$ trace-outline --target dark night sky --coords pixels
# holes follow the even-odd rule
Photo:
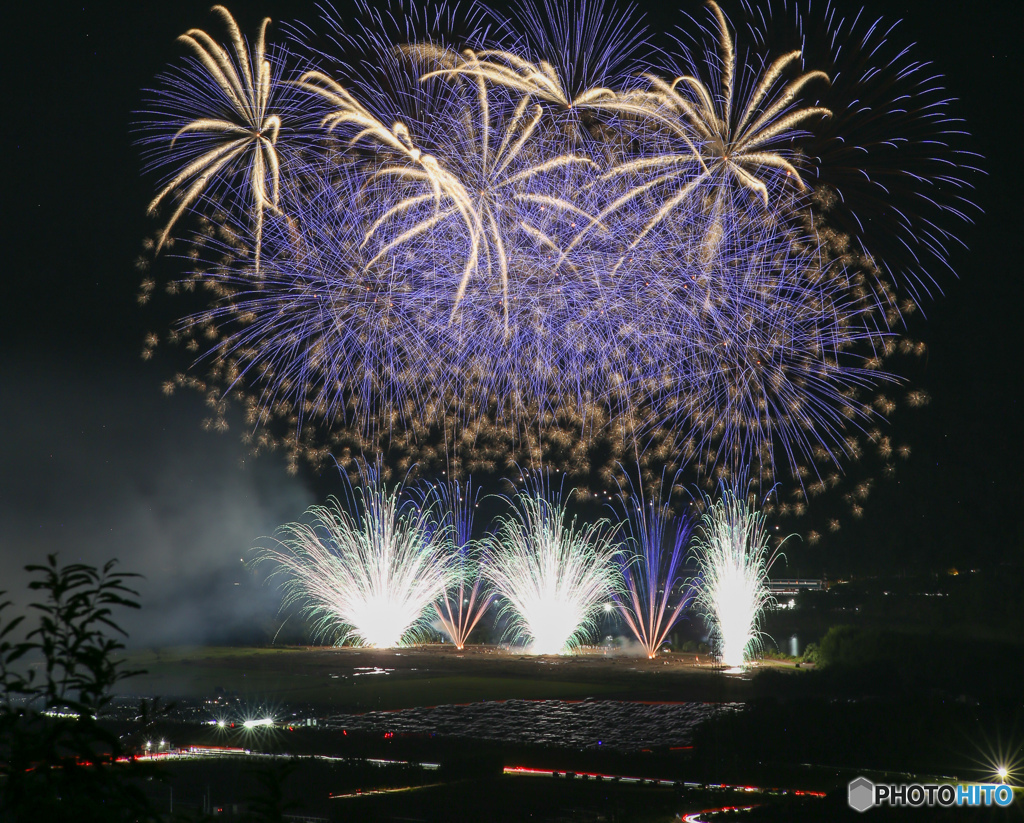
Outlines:
[[[144,364],[139,357],[144,333],[166,329],[158,308],[140,309],[135,300],[139,277],[132,264],[151,225],[143,214],[155,181],[143,178],[129,128],[144,89],[167,63],[184,53],[174,38],[190,27],[216,26],[205,1],[182,0],[163,4],[19,3],[15,19],[6,21],[3,179],[5,268],[0,331],[0,424],[4,442],[0,467],[0,588],[19,588],[18,568],[53,551],[94,562],[118,555],[126,568],[144,572],[148,608],[137,628],[142,637],[204,636],[204,631],[263,610],[269,595],[252,588],[238,560],[256,538],[295,516],[324,491],[324,484],[289,477],[275,457],[247,458],[236,434],[214,435],[200,430],[201,400],[187,394],[165,399],[159,388],[175,369],[166,359]],[[933,401],[896,434],[914,449],[895,481],[881,482],[867,504],[865,518],[800,554],[802,573],[934,568],[1024,560],[1024,435],[1021,430],[1020,306],[1024,305],[1020,143],[1024,97],[1015,2],[966,10],[960,0],[875,4],[870,10],[905,19],[904,34],[945,73],[989,173],[975,193],[984,213],[961,233],[970,250],[953,253],[959,280],[944,279],[945,295],[928,307],[929,320],[922,333],[930,348],[922,380]],[[313,2],[231,4],[245,32],[262,17],[317,20]]]

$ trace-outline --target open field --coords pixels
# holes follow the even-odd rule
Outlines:
[[[736,675],[692,654],[667,654],[654,660],[595,649],[567,657],[532,657],[482,645],[459,652],[450,646],[419,646],[396,650],[308,647],[218,647],[135,650],[124,661],[149,673],[124,683],[132,695],[183,698],[176,713],[152,723],[146,734],[173,747],[206,746],[253,751],[233,789],[207,762],[168,767],[177,802],[197,810],[202,798],[227,803],[253,796],[262,757],[294,758],[301,808],[328,819],[405,820],[605,820],[667,823],[688,810],[750,803],[761,807],[748,815],[753,820],[852,820],[846,804],[846,782],[861,774],[887,781],[944,782],[985,779],[978,762],[979,746],[1018,704],[982,701],[937,688],[923,694],[904,691],[905,671],[891,664],[809,671],[773,660]],[[368,763],[440,763],[440,769],[387,792],[368,791],[378,783],[362,779],[354,797],[337,774],[311,795],[313,756],[361,769]],[[291,706],[298,721],[260,728],[210,726],[210,708],[190,702],[223,693],[230,699],[219,705],[258,709]],[[680,712],[684,707],[635,706],[640,702],[743,703],[742,710],[711,713],[694,724],[685,741],[674,740],[672,726],[659,720],[652,733],[642,721],[645,713]],[[672,787],[577,779],[585,774],[666,780]],[[450,705],[503,700],[584,701],[593,703],[517,706]],[[371,713],[426,706],[446,707],[414,718]],[[629,731],[629,740],[617,743],[600,727],[606,717]],[[722,784],[752,788],[748,793],[705,796],[706,790]],[[926,673],[937,686],[945,684],[932,658]],[[554,771],[576,774],[573,780],[551,778]],[[787,795],[758,793],[757,788],[787,790]],[[169,787],[153,788],[170,802]],[[311,716],[320,722],[307,727],[300,720]],[[120,734],[129,721],[111,727]],[[527,724],[536,734],[518,734]],[[590,729],[604,740],[594,745]]]
[[[123,693],[200,698],[213,695],[218,689],[247,698],[273,699],[277,703],[305,704],[349,710],[385,710],[485,700],[524,699],[584,699],[588,697],[660,701],[742,701],[748,692],[751,674],[729,675],[715,669],[703,655],[671,654],[652,659],[593,651],[565,657],[526,656],[489,646],[469,647],[461,653],[450,646],[428,645],[392,650],[311,647],[237,648],[211,647],[135,651],[126,657],[127,666],[148,671],[123,683]],[[800,675],[790,667],[791,677]]]

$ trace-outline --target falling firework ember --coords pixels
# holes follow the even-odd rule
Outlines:
[[[764,515],[756,511],[733,490],[726,488],[714,503],[706,497],[707,508],[700,522],[693,551],[697,563],[696,604],[707,622],[720,658],[725,666],[740,667],[759,651],[761,645],[760,624],[761,614],[773,601],[768,585],[768,572],[778,555],[770,553],[764,525]]]
[[[283,577],[288,602],[296,603],[315,620],[316,632],[340,645],[349,642],[385,649],[413,641],[428,623],[430,606],[445,593],[453,577],[451,558],[446,552],[446,526],[436,523],[435,512],[410,495],[403,485],[389,491],[374,469],[364,467],[360,488],[349,490],[347,508],[334,498],[325,506],[312,506],[307,512],[308,522],[296,522],[281,527],[279,540],[259,553],[257,563],[269,562],[274,568],[273,575]]]
[[[502,518],[488,548],[485,573],[504,604],[502,612],[510,618],[509,634],[514,642],[524,644],[532,654],[558,654],[570,651],[583,643],[595,625],[604,604],[621,585],[616,560],[613,530],[606,519],[581,526],[567,514],[561,489],[553,492],[547,479],[528,479],[526,488],[511,497],[512,514]]]

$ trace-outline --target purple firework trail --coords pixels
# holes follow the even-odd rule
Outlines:
[[[626,534],[629,548],[620,556],[624,588],[613,595],[620,612],[628,627],[649,657],[653,658],[693,598],[692,590],[675,591],[684,584],[683,567],[687,557],[687,548],[692,532],[691,523],[684,517],[677,517],[672,514],[670,502],[672,483],[667,497],[647,500],[641,489],[621,498],[626,511]]]
[[[814,89],[820,104],[833,110],[833,116],[808,132],[803,150],[817,161],[810,168],[816,195],[815,210],[834,234],[841,236],[891,281],[905,287],[914,301],[922,303],[942,287],[934,269],[951,272],[950,248],[961,244],[952,228],[969,221],[979,210],[970,198],[982,158],[969,148],[970,138],[940,71],[904,38],[900,21],[872,15],[862,8],[845,15],[831,4],[794,3],[773,10],[768,4],[743,1],[751,41],[761,50],[768,47],[801,49],[806,63],[823,69],[831,81]],[[873,230],[873,226],[886,226],[886,231]]]
[[[479,492],[474,490],[471,481],[464,483],[435,484],[428,489],[428,496],[438,500],[438,510],[442,512],[442,523],[447,535],[447,549],[454,559],[452,565],[458,580],[433,606],[444,632],[459,650],[463,649],[470,635],[494,599],[493,593],[483,591],[483,581],[479,546],[473,535],[474,512],[478,504]]]

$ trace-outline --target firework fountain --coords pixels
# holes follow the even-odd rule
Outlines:
[[[478,502],[478,492],[474,490],[471,482],[436,484],[430,487],[428,495],[436,498],[446,526],[446,552],[453,560],[452,564],[456,582],[433,606],[443,631],[459,650],[463,649],[469,636],[493,601],[493,593],[483,591],[483,578],[478,555],[479,546],[473,535],[474,512]]]
[[[512,513],[502,518],[487,550],[485,573],[503,603],[502,613],[510,618],[509,634],[515,643],[523,643],[533,654],[557,654],[567,652],[580,645],[595,626],[603,606],[620,586],[613,530],[606,519],[581,526],[567,514],[561,489],[553,490],[548,479],[527,478],[527,487],[510,497]]]
[[[646,500],[641,489],[632,494],[621,496],[626,510],[626,527],[627,549],[620,556],[624,587],[615,596],[616,604],[626,624],[649,658],[654,658],[671,630],[682,616],[692,597],[692,590],[676,591],[684,585],[683,566],[692,529],[687,518],[673,516],[671,509],[671,491],[665,499]]]
[[[279,539],[261,550],[256,561],[273,565],[273,575],[283,578],[288,597],[314,619],[317,633],[339,644],[347,642],[387,649],[413,640],[427,627],[431,605],[444,595],[457,573],[447,549],[449,525],[437,522],[436,511],[408,492],[403,484],[391,490],[379,479],[379,471],[363,466],[361,486],[349,490],[347,507],[335,498],[326,506],[313,506],[307,512],[307,521],[281,526]]]
[[[763,513],[758,512],[732,489],[724,488],[718,501],[705,498],[706,510],[700,522],[692,552],[697,563],[696,604],[707,621],[720,658],[727,667],[740,667],[761,648],[761,637],[759,629],[761,613],[774,602],[768,586],[768,573],[778,555],[769,551]]]

